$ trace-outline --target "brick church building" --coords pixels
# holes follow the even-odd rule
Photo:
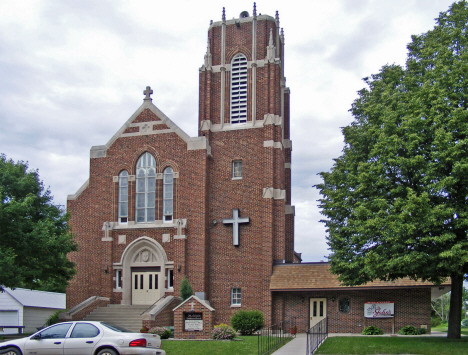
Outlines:
[[[300,330],[305,330],[321,317],[328,316],[331,332],[360,332],[365,324],[377,324],[389,333],[392,327],[410,324],[430,327],[430,298],[449,289],[427,283],[404,280],[394,283],[379,282],[355,288],[342,287],[329,272],[327,263],[302,263],[298,254],[294,252],[294,207],[291,200],[290,90],[285,84],[284,61],[284,38],[278,16],[257,14],[255,8],[251,17],[246,11],[237,19],[227,20],[223,11],[222,20],[209,25],[207,50],[199,74],[199,104],[198,137],[190,137],[154,104],[150,87],[146,88],[142,104],[113,136],[105,145],[92,146],[90,153],[90,177],[76,193],[68,196],[68,210],[71,214],[70,223],[80,250],[69,255],[78,272],[67,289],[67,306],[74,307],[96,296],[110,304],[133,305],[153,305],[168,297],[178,297],[182,278],[187,277],[198,299],[203,300],[213,308],[213,324],[226,323],[237,309],[258,309],[264,313],[266,326],[290,317],[295,317]],[[363,311],[366,302],[394,302],[393,326],[389,318],[367,321]]]

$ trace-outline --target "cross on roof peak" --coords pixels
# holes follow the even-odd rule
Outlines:
[[[153,90],[149,87],[151,86],[147,86],[145,90],[144,89],[143,93],[145,96],[144,101],[148,100],[152,101],[151,94],[153,94]]]

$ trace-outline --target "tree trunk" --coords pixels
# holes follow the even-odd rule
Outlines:
[[[463,282],[464,278],[463,275],[455,274],[451,274],[451,289],[450,306],[448,323],[448,327],[447,338],[452,339],[461,339],[461,320],[462,304]]]

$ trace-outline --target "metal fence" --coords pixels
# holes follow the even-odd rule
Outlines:
[[[297,329],[296,324],[295,318],[290,319],[268,327],[262,329],[257,333],[258,337],[258,355],[264,355],[279,347],[291,338],[295,337]]]
[[[307,336],[307,346],[306,355],[310,355],[314,353],[314,352],[325,340],[328,336],[328,320],[329,319],[325,318],[315,325],[306,332]]]

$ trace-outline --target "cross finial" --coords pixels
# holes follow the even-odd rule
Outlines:
[[[254,1],[253,10],[253,16],[256,17],[257,15],[256,7],[256,3]]]
[[[152,97],[151,99],[150,95],[153,94],[153,90],[149,87],[151,86],[147,86],[145,90],[144,89],[143,93],[145,96],[144,100],[146,101],[147,100],[152,101]]]
[[[225,8],[223,6],[222,17],[222,21],[225,22],[226,20],[225,12]]]
[[[195,311],[194,310],[194,308],[195,302],[192,300],[193,301],[188,304],[191,306],[191,312]]]

